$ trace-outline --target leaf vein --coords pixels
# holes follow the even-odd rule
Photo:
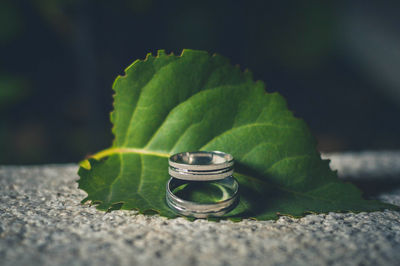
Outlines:
[[[221,137],[227,135],[235,133],[233,132],[244,128],[251,128],[253,127],[257,129],[257,128],[265,126],[266,127],[272,127],[284,129],[288,129],[300,131],[297,127],[282,126],[270,123],[249,123],[251,124],[247,124],[232,128],[226,131],[225,131],[218,135],[213,138],[200,148],[200,150],[204,149],[206,146],[210,144],[217,139]]]

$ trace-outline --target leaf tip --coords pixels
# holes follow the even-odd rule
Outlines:
[[[108,213],[115,210],[119,210],[121,209],[125,202],[121,201],[117,202],[115,202],[110,205],[106,211]]]
[[[124,72],[124,76],[120,76],[122,75],[118,76],[121,78],[125,77],[128,72],[131,71],[136,64],[140,62],[140,59],[136,59],[132,64],[125,68]],[[117,78],[118,80],[118,77]]]
[[[152,56],[153,58],[153,55],[150,51],[148,54],[147,52],[145,59],[142,61],[146,61],[149,60]]]
[[[180,57],[184,57],[185,56],[198,54],[207,55],[208,57],[209,53],[206,51],[201,50],[197,50],[185,48],[185,49],[182,50]]]
[[[157,52],[157,57],[160,57],[166,55],[166,53],[164,49],[159,49]]]
[[[84,160],[80,162],[79,161],[79,166],[87,170],[90,170],[91,169],[91,165],[89,161],[90,160],[85,159],[87,160]]]
[[[83,204],[89,204],[90,206],[91,203],[89,199],[89,197],[84,197],[86,198],[82,199],[80,203]]]

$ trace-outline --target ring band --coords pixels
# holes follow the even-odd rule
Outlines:
[[[233,167],[234,161],[233,156],[224,152],[216,151],[209,152],[205,151],[197,151],[195,152],[185,152],[179,153],[172,155],[169,159],[169,165],[174,168],[198,171],[211,171],[223,169]]]
[[[233,175],[233,168],[228,168],[216,171],[211,172],[205,171],[189,171],[191,170],[182,171],[181,169],[177,169],[172,167],[169,167],[169,172],[170,176],[179,179],[193,181],[207,181],[218,180],[223,179],[232,175]]]
[[[217,217],[222,216],[234,208],[236,205],[238,197],[238,189],[239,185],[233,176],[230,176],[222,180],[212,181],[222,190],[223,196],[222,200],[215,203],[198,203],[191,201],[184,200],[180,198],[173,193],[174,190],[184,184],[186,184],[191,181],[186,181],[178,179],[172,178],[168,181],[166,188],[166,201],[169,207],[174,211],[179,214],[186,216],[191,216],[197,218]]]
[[[184,152],[173,155],[169,158],[169,175],[178,179],[193,181],[210,181],[223,179],[232,175],[233,171],[234,160],[232,155],[223,152],[215,151],[208,152],[206,151],[199,151],[195,152]]]

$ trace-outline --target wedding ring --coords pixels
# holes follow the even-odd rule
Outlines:
[[[169,172],[170,176],[171,176],[178,179],[194,181],[207,181],[218,180],[223,179],[232,175],[233,175],[233,168],[226,168],[224,169],[211,172],[207,171],[189,171],[191,170],[182,171],[182,169],[178,169],[171,167],[169,167]]]
[[[214,203],[199,203],[192,201],[185,200],[177,196],[173,191],[186,184],[195,183],[199,184],[199,181],[188,181],[172,178],[168,182],[166,188],[166,201],[169,207],[176,213],[186,216],[191,216],[197,218],[217,217],[222,216],[233,209],[236,205],[238,197],[238,189],[239,185],[233,176],[230,176],[223,179],[210,182],[209,183],[216,186],[221,190],[222,194],[221,200]]]
[[[215,151],[210,152],[204,151],[199,151],[195,152],[184,152],[173,155],[169,158],[169,175],[178,179],[196,181],[207,181],[223,179],[232,175],[234,162],[232,155],[223,152]]]

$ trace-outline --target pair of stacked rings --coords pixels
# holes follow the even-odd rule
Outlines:
[[[169,171],[170,179],[167,184],[166,189],[166,200],[169,207],[176,213],[186,216],[191,216],[197,218],[205,218],[213,216],[216,217],[221,216],[232,210],[236,205],[238,197],[238,184],[233,175],[234,160],[232,155],[217,151],[210,152],[202,151],[196,152],[185,152],[172,155],[169,159]],[[180,198],[173,192],[182,185],[193,182],[207,182],[212,183],[218,187],[222,193],[222,197],[219,201],[211,203],[200,203]]]

